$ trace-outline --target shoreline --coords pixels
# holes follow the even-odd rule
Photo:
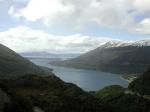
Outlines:
[[[138,75],[132,74],[130,75],[121,75],[120,78],[130,83],[138,77]]]

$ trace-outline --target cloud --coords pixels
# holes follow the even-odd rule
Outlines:
[[[68,13],[73,9],[71,9],[72,7],[71,6],[67,6],[67,7],[59,1],[63,1],[61,0],[30,0],[27,6],[26,7],[21,9],[16,12],[17,15],[21,17],[21,16],[25,17],[28,21],[34,21],[48,17],[49,19],[49,20],[53,18],[53,16],[54,16],[58,13]]]
[[[141,16],[145,15],[150,16],[150,0],[29,0],[27,5],[23,8],[17,10],[13,13],[10,14],[13,16],[22,17],[24,18],[28,21],[35,22],[40,21],[47,26],[51,26],[56,24],[65,25],[69,25],[75,29],[77,28],[81,28],[88,24],[93,23],[93,22],[103,26],[115,28],[114,27],[125,29],[131,31],[136,31],[132,29],[136,27],[136,26],[141,27],[137,25],[144,20],[137,21],[137,16]],[[148,32],[143,30],[138,32],[144,34],[149,34],[149,30]],[[138,31],[137,29],[136,32]]]
[[[17,27],[6,30],[8,31],[0,32],[0,43],[1,43],[18,52],[38,51],[44,51],[52,53],[83,53],[95,48],[108,41],[112,39],[99,37],[95,38],[79,34],[77,34],[66,36],[60,36],[52,35],[40,30],[34,30],[26,26],[17,26]]]
[[[30,0],[13,0],[11,1],[18,2],[28,2]]]
[[[150,18],[146,18],[143,20],[138,24],[137,23],[137,28],[136,26],[134,30],[137,32],[143,33],[143,32],[147,34],[150,34]]]
[[[147,11],[150,12],[150,0],[134,0],[134,5],[137,10],[142,13],[147,12]]]
[[[12,6],[11,6],[8,12],[10,15],[13,15],[14,11],[14,7]]]

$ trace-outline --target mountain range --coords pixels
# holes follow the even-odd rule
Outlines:
[[[147,40],[143,40],[133,41],[125,41],[115,40],[109,41],[101,45],[100,47],[108,48],[115,47],[121,47],[130,46],[141,47],[146,46],[150,46],[150,41],[148,38]]]
[[[150,69],[150,40],[141,40],[139,41],[130,42],[116,41],[111,41],[106,43],[95,49],[81,55],[75,58],[67,60],[51,62],[51,64],[63,66],[73,67],[77,68],[92,69],[97,69],[103,71],[115,73],[124,74],[138,74],[142,73],[148,69],[149,67]]]
[[[80,54],[65,53],[60,53],[62,54],[56,53],[51,53],[43,51],[37,51],[35,52],[24,52],[18,53],[22,56],[25,57],[29,57],[33,58],[31,57],[42,58],[54,58],[57,59],[55,58],[59,59],[63,59],[74,58],[80,55]]]

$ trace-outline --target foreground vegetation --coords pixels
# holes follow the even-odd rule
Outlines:
[[[0,82],[0,86],[5,93],[9,96],[10,102],[6,103],[3,109],[4,112],[33,112],[33,109],[35,106],[40,108],[45,112],[108,112],[104,105],[103,105],[95,98],[91,95],[85,92],[81,89],[74,85],[69,83],[65,83],[58,78],[53,75],[54,76],[43,77],[36,75],[28,75],[15,79],[5,80],[1,80]]]
[[[106,87],[103,89],[97,92],[96,91],[95,97],[99,99],[100,102],[106,105],[112,109],[112,112],[150,112],[150,106],[149,108],[150,102],[150,100],[145,99],[142,97],[136,96],[138,95],[126,93],[126,89],[122,88],[122,87],[117,85],[113,85],[113,86]]]
[[[1,97],[0,101],[3,99],[3,104],[0,104],[0,109],[4,112],[37,112],[33,110],[35,110],[38,108],[45,112],[150,112],[150,100],[147,99],[134,93],[127,92],[125,92],[130,90],[117,85],[114,85],[103,88],[103,89],[91,94],[85,92],[81,89],[76,86],[76,85],[69,83],[65,83],[55,76],[53,75],[46,77],[44,77],[36,75],[25,75],[27,76],[20,77],[16,79],[1,79],[0,82],[0,86],[1,90],[0,92],[1,94],[3,90],[4,95],[0,94],[2,96],[5,97],[5,100]],[[3,108],[1,108],[2,106],[3,105]]]
[[[134,92],[139,94],[142,95],[146,95],[150,97],[150,69],[147,71],[142,75],[137,78],[137,79],[130,83],[129,88],[130,89]]]

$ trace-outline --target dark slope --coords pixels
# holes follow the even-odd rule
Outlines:
[[[129,90],[130,88],[133,92],[138,93],[141,95],[148,95],[148,96],[150,100],[150,69],[147,71],[142,75],[136,79],[132,82],[130,83],[129,88]]]
[[[25,75],[27,76],[20,77],[16,79],[12,80],[1,80],[0,82],[0,86],[2,86],[3,90],[6,91],[12,101],[10,103],[6,104],[4,108],[4,112],[33,112],[32,110],[35,106],[40,108],[46,112],[108,112],[104,105],[101,105],[96,98],[95,98],[91,95],[85,92],[73,84],[69,83],[65,83],[53,75],[54,76],[43,77],[36,75]]]
[[[150,48],[149,46],[145,47],[127,46],[123,47],[116,47],[108,48],[100,47],[94,50],[88,52],[76,58],[69,60],[63,61],[59,61],[51,63],[51,64],[63,66],[73,67],[77,68],[96,69],[100,70],[105,71],[116,73],[128,73],[132,74],[141,73],[150,68]]]
[[[12,78],[18,76],[16,77],[21,76],[22,76],[26,74],[40,74],[38,75],[43,74],[43,75],[45,74],[43,70],[39,67],[32,63],[26,59],[22,57],[13,51],[6,47],[0,44],[0,78]]]
[[[113,112],[150,112],[150,100],[148,100],[142,97],[135,94],[132,94],[128,93],[128,95],[125,91],[127,90],[121,87],[122,86],[112,85],[114,86],[110,86],[103,88],[104,89],[98,91],[95,95],[95,97],[97,97],[100,101],[109,106],[112,108]]]

